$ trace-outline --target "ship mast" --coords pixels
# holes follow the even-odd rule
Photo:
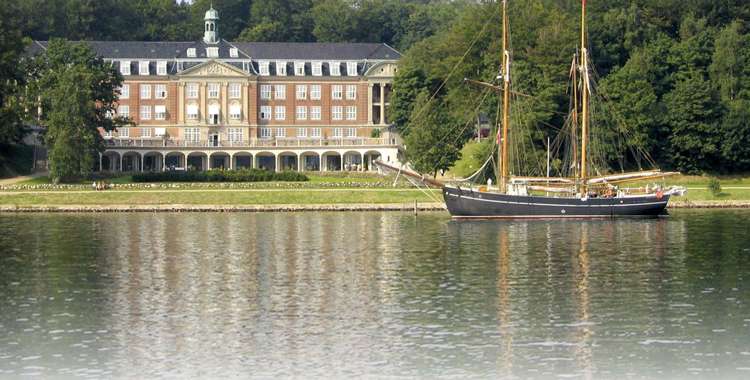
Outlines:
[[[507,190],[507,184],[509,176],[509,161],[508,138],[509,121],[510,81],[510,55],[508,50],[509,40],[509,24],[507,18],[507,0],[503,0],[502,5],[503,38],[502,55],[502,75],[504,83],[503,90],[503,109],[502,132],[502,144],[499,144],[499,150],[498,154],[501,159],[500,172],[498,176],[500,180],[500,191],[504,194]]]
[[[582,0],[581,38],[581,57],[582,79],[583,80],[581,101],[582,111],[582,117],[581,126],[582,130],[581,137],[581,164],[580,173],[581,193],[583,197],[586,197],[588,191],[587,186],[588,172],[587,153],[589,133],[589,82],[588,59],[586,32],[586,0]]]

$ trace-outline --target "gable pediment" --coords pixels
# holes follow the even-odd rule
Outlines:
[[[177,75],[183,77],[217,77],[215,76],[224,77],[250,77],[251,75],[234,66],[218,61],[212,60],[190,68]]]

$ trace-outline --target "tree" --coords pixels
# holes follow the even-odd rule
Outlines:
[[[21,105],[20,92],[23,88],[23,75],[19,61],[25,45],[21,35],[17,17],[18,8],[13,2],[0,7],[0,145],[19,140],[22,136],[21,119],[22,109]]]
[[[746,45],[746,37],[741,34],[741,22],[735,21],[720,31],[716,38],[715,47],[712,62],[709,68],[709,71],[712,81],[718,85],[721,97],[725,101],[730,101],[736,98],[740,90],[740,76],[745,65],[744,57],[742,53]]]
[[[723,163],[722,167],[727,171],[732,172],[747,172],[750,168],[750,101],[746,100],[737,100],[729,103],[726,115],[721,126],[721,152]]]
[[[461,147],[465,141],[459,133],[455,123],[451,120],[444,105],[439,100],[427,103],[429,95],[423,91],[416,99],[414,111],[409,124],[409,130],[405,140],[407,158],[416,171],[424,173],[432,173],[435,177],[438,171],[449,169],[460,156]]]
[[[254,0],[250,9],[250,22],[238,37],[238,41],[269,41],[300,42],[313,41],[313,23],[311,14],[312,0]]]
[[[41,98],[43,111],[41,124],[47,128],[43,139],[49,150],[50,175],[54,181],[69,181],[86,176],[92,171],[97,154],[103,151],[103,140],[99,130],[110,131],[126,124],[128,120],[118,117],[114,117],[117,97],[116,92],[123,80],[121,74],[110,65],[97,56],[86,44],[80,43],[75,44],[62,40],[51,40],[45,53],[35,58],[31,87],[33,93]]]

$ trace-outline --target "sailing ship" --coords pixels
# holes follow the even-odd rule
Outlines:
[[[546,177],[523,177],[511,176],[509,142],[511,82],[511,54],[509,48],[509,28],[507,0],[502,3],[503,40],[502,45],[502,65],[498,79],[502,80],[502,128],[498,128],[498,150],[497,185],[477,186],[470,184],[448,184],[442,186],[442,193],[448,210],[454,218],[604,218],[629,216],[638,217],[653,217],[665,214],[671,196],[684,194],[685,189],[678,187],[665,189],[658,185],[641,187],[632,189],[620,188],[624,183],[641,182],[677,174],[664,172],[657,169],[630,173],[620,173],[609,175],[591,176],[589,152],[591,84],[589,76],[590,61],[587,53],[586,1],[582,0],[581,35],[581,58],[574,58],[573,69],[573,132],[578,128],[578,107],[580,101],[580,153],[575,147],[579,141],[578,137],[573,137],[576,169],[573,176],[550,178],[548,168]],[[580,71],[580,100],[575,75],[576,71]]]

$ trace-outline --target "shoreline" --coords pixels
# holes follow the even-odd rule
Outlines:
[[[341,212],[374,211],[424,212],[435,211],[446,211],[445,205],[441,203],[429,202],[417,202],[413,203],[399,203],[365,204],[360,203],[344,204],[282,204],[260,205],[200,205],[178,204],[150,205],[25,205],[21,206],[11,205],[0,205],[0,213],[123,213],[146,212],[252,212],[256,213],[273,212]],[[683,201],[669,204],[669,209],[745,209],[750,208],[750,201]]]

